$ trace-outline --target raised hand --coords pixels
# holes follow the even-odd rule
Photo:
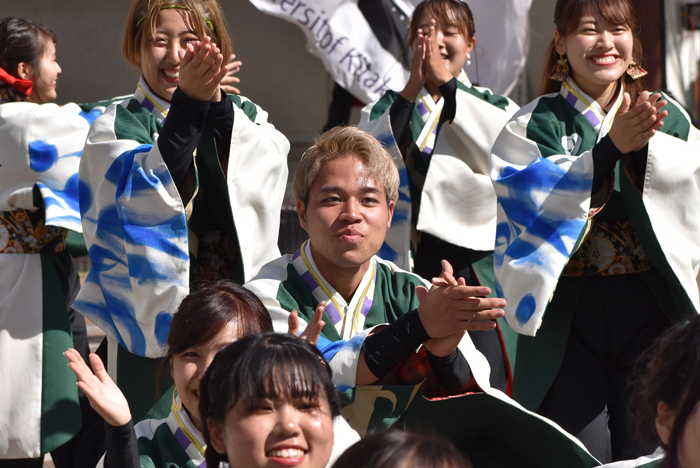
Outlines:
[[[505,299],[478,297],[490,295],[490,289],[485,287],[466,286],[463,281],[454,286],[434,287],[426,294],[422,292],[418,293],[420,286],[416,288],[418,296],[423,299],[418,309],[419,316],[430,338],[443,338],[464,330],[488,330],[496,327],[494,320],[503,316],[504,312],[501,307],[505,306]]]
[[[191,98],[201,101],[221,101],[220,84],[228,72],[228,67],[223,65],[223,57],[216,45],[212,43],[210,37],[206,37],[202,42],[189,43],[186,50],[179,51],[181,61],[179,79],[179,86],[184,93]]]
[[[668,115],[668,111],[660,111],[667,104],[667,100],[660,100],[661,96],[658,92],[651,96],[644,90],[639,96],[634,106],[630,108],[631,99],[628,93],[624,93],[623,102],[618,110],[612,127],[609,133],[611,139],[620,152],[625,154],[642,149],[656,132],[663,124],[663,119]]]
[[[466,284],[463,278],[460,278],[460,281],[454,278],[453,268],[447,260],[443,259],[441,262],[442,270],[440,276],[432,278],[431,282],[434,287],[438,287],[455,286],[459,284]]]
[[[427,37],[427,41],[425,51],[425,59],[426,79],[430,81],[436,86],[440,86],[450,81],[453,77],[442,57],[438,43],[436,28],[436,21],[431,19]]]
[[[424,60],[427,38],[421,29],[417,29],[417,33],[412,45],[413,53],[411,64],[410,77],[404,89],[400,95],[411,102],[415,101],[421,90],[424,86],[426,77]]]
[[[94,372],[90,370],[77,350],[71,348],[64,353],[69,362],[70,369],[76,374],[78,381],[78,386],[88,398],[93,409],[109,424],[113,426],[123,426],[132,419],[127,400],[121,391],[108,374],[100,358],[95,354],[91,354],[89,358]]]
[[[433,338],[424,343],[425,348],[434,355],[439,356],[447,356],[457,348],[466,331],[460,330],[454,334],[441,338]],[[454,276],[453,268],[449,262],[443,259],[441,263],[442,269],[441,275],[432,279],[433,288],[440,287],[444,287],[461,285],[466,286],[465,280],[461,276],[458,280]],[[422,304],[429,291],[424,288],[417,288],[416,292],[419,303]]]
[[[242,62],[235,60],[236,56],[235,54],[231,54],[230,60],[227,66],[228,70],[227,74],[221,82],[220,87],[228,94],[233,94],[240,95],[240,90],[233,85],[240,83],[240,78],[234,76],[240,69]]]
[[[326,302],[322,301],[317,305],[312,318],[307,325],[303,333],[299,336],[299,323],[298,312],[294,309],[290,314],[288,321],[288,333],[301,338],[307,341],[314,346],[317,345],[321,331],[325,325],[325,323],[322,319],[325,308]]]

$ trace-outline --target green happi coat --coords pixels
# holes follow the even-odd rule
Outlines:
[[[265,265],[254,279],[245,285],[261,299],[270,312],[276,332],[287,332],[290,310],[298,310],[302,330],[311,318],[318,303],[328,301],[323,316],[325,323],[318,346],[333,371],[334,382],[341,393],[343,415],[354,429],[362,435],[386,427],[409,428],[438,431],[464,449],[474,460],[494,468],[517,466],[526,468],[559,467],[590,467],[600,465],[578,441],[550,421],[525,410],[503,393],[489,386],[489,363],[474,347],[467,333],[458,348],[468,361],[475,381],[483,392],[455,397],[430,398],[420,384],[397,381],[393,384],[356,386],[356,372],[363,340],[377,327],[392,322],[418,306],[415,287],[419,285],[430,286],[423,279],[375,256],[349,303],[326,281],[314,262],[309,241],[293,255],[285,255]]]
[[[390,110],[400,93],[389,91],[380,99],[364,108],[360,125],[383,143],[397,166],[401,176],[400,195],[395,207],[393,220],[384,246],[378,255],[408,270],[410,266],[411,241],[416,241],[416,232],[425,232],[453,245],[483,253],[472,257],[472,262],[482,285],[492,287],[492,267],[488,256],[494,245],[496,213],[496,199],[490,179],[488,160],[491,147],[502,127],[519,107],[508,98],[492,94],[490,90],[473,85],[463,71],[456,80],[455,116],[452,122],[441,122],[440,118],[444,104],[444,97],[435,102],[427,90],[423,89],[416,101],[410,124],[411,146],[406,151],[405,161],[391,126]],[[478,261],[481,257],[489,259],[482,268]]]
[[[410,311],[417,309],[419,304],[415,291],[417,285],[430,286],[425,280],[375,256],[370,261],[369,267],[352,298],[348,303],[323,276],[318,269],[312,255],[310,241],[306,241],[294,255],[285,255],[265,265],[254,279],[245,285],[263,301],[271,315],[275,331],[287,332],[289,312],[298,310],[302,330],[312,317],[316,306],[323,301],[327,302],[323,317],[326,324],[320,335],[333,345],[322,351],[333,372],[334,383],[342,390],[355,387],[357,366],[363,341],[375,327],[393,322]],[[489,388],[489,366],[483,355],[476,350],[466,334],[458,348],[467,359],[481,388]]]
[[[206,446],[203,435],[193,424],[184,408],[180,407],[180,411],[172,410],[166,419],[146,419],[138,423],[134,429],[137,437],[140,463],[142,468],[159,468],[163,467],[178,468],[197,468],[205,461],[204,455]]]

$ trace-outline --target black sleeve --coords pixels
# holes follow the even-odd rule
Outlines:
[[[593,147],[592,154],[594,165],[594,169],[592,189],[592,194],[596,194],[601,188],[604,182],[609,178],[611,173],[614,169],[616,164],[623,155],[612,141],[608,134]]]
[[[105,468],[140,468],[140,463],[137,440],[134,428],[133,419],[123,426],[113,426],[105,422],[106,442]]]
[[[392,105],[390,111],[390,121],[394,138],[399,148],[403,148],[404,138],[406,137],[415,104],[414,102],[409,101],[400,95],[398,95],[396,100]]]
[[[218,102],[210,102],[209,109],[205,121],[206,126],[211,129],[216,139],[226,148],[230,148],[232,130],[234,118],[234,111],[232,102],[222,90],[222,100]]]
[[[372,374],[378,378],[383,377],[414,352],[421,344],[430,339],[420,319],[417,309],[408,313],[391,324],[366,338],[362,347],[365,361]]]
[[[456,394],[466,386],[471,377],[471,373],[469,364],[459,349],[455,349],[451,354],[443,357],[435,356],[426,349],[426,353],[437,382],[450,394]]]
[[[157,142],[160,151],[176,186],[180,188],[192,162],[193,154],[199,142],[199,136],[209,111],[210,103],[195,100],[189,97],[178,87],[173,94],[169,111]]]
[[[453,78],[439,87],[441,93],[444,99],[444,104],[440,118],[440,123],[449,122],[451,123],[454,119],[456,114],[456,97],[457,83],[456,78]]]

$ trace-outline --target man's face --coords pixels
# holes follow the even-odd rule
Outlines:
[[[380,250],[393,215],[394,201],[387,203],[386,193],[382,184],[370,177],[369,172],[361,158],[349,155],[332,160],[323,165],[310,189],[308,204],[298,201],[297,206],[301,225],[309,234],[314,260],[325,276],[334,269],[343,268],[367,269],[370,259]]]

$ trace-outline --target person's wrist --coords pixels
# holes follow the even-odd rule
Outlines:
[[[416,82],[409,79],[409,81],[405,87],[400,94],[403,98],[411,102],[415,101],[419,94],[422,88],[422,84]]]
[[[425,332],[428,337],[428,340],[426,340],[426,342],[430,340],[434,338],[431,333],[426,326],[426,323],[430,323],[428,322],[430,321],[426,322],[426,309],[424,305],[420,305],[415,311],[416,314]]]
[[[211,102],[218,102],[222,101],[225,95],[225,92],[220,88],[222,87],[217,87],[217,91],[213,93],[211,100]]]
[[[433,79],[434,84],[439,87],[445,84],[450,81],[453,77],[451,73],[447,70],[445,68],[444,72],[440,71],[442,72],[436,74]]]
[[[446,347],[442,349],[435,345],[435,340],[432,339],[423,344],[429,356],[431,356],[441,361],[446,361],[454,357],[454,355],[457,351],[457,346],[448,348]]]

